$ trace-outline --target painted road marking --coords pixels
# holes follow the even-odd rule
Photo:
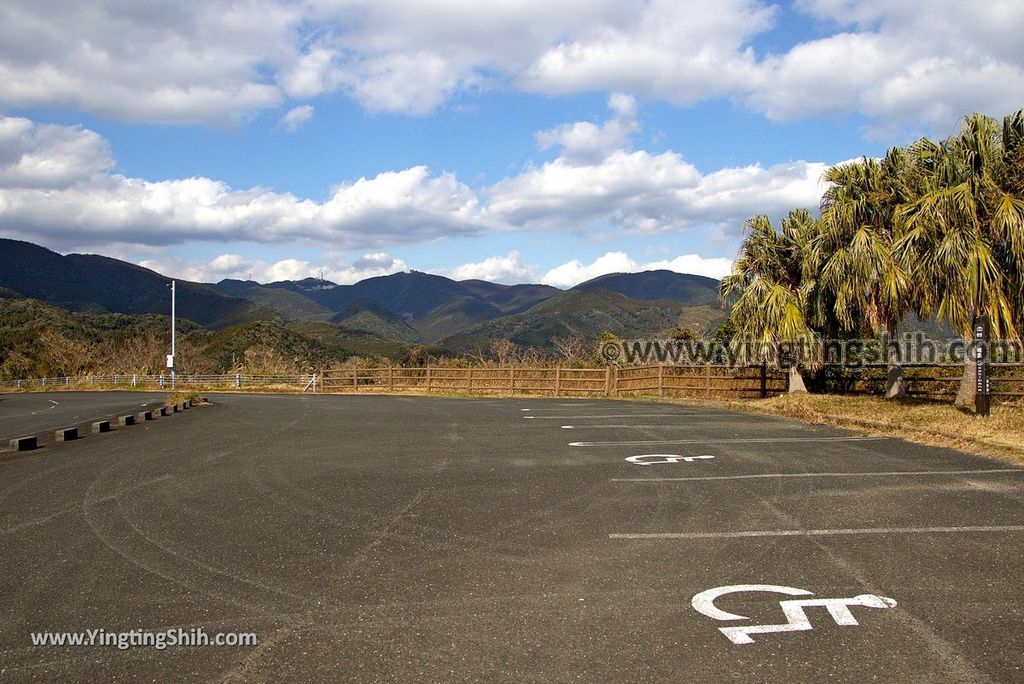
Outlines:
[[[660,414],[635,413],[631,414],[606,414],[584,415],[561,415],[551,416],[547,415],[539,416],[522,416],[527,418],[551,419],[556,420],[579,419],[595,419],[618,418],[640,418],[645,419],[655,417],[688,418],[687,414]]]
[[[871,472],[833,472],[811,473],[779,473],[721,476],[676,477],[672,478],[612,478],[612,482],[676,482],[699,481],[734,480],[787,478],[828,478],[861,477],[912,476],[933,476],[944,475],[949,476],[964,475],[1011,474],[1024,475],[1024,468],[1009,468],[1007,469],[928,471],[893,471]]]
[[[900,527],[878,528],[774,530],[761,530],[726,532],[646,533],[617,533],[609,534],[610,539],[708,539],[807,536],[820,536],[878,534],[973,533],[1024,532],[1024,525],[1007,525],[1005,526],[967,526],[945,527]]]
[[[647,466],[659,464],[668,464],[681,462],[693,462],[699,460],[715,459],[713,455],[685,456],[670,454],[647,454],[628,457],[623,460],[639,466]],[[641,460],[643,459],[662,459],[660,460]]]
[[[594,404],[562,404],[552,408],[521,408],[520,411],[563,411],[567,408],[585,407],[594,406]]]
[[[813,630],[812,624],[804,609],[815,607],[824,607],[836,624],[842,626],[855,626],[859,624],[850,610],[853,606],[882,609],[893,608],[898,604],[894,599],[873,594],[863,594],[850,598],[781,600],[779,604],[788,622],[779,624],[722,627],[718,629],[734,644],[743,645],[755,642],[749,635]],[[730,585],[707,590],[696,594],[691,601],[692,607],[703,615],[721,621],[748,620],[747,616],[727,612],[714,605],[714,599],[724,595],[742,592],[767,592],[793,596],[813,596],[813,592],[791,587],[772,585]]]
[[[599,424],[595,425],[568,425],[560,426],[564,429],[631,429],[650,428],[680,430],[692,430],[693,426],[688,424],[686,425],[662,424]]]
[[[717,444],[732,443],[778,443],[811,442],[858,441],[878,441],[891,439],[884,437],[793,437],[789,438],[754,438],[720,439],[711,438],[703,439],[669,440],[650,440],[603,442],[571,442],[569,446],[580,447],[607,446],[636,445],[689,444],[706,444],[713,443]]]

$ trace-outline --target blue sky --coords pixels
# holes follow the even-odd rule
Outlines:
[[[658,267],[721,276],[736,253],[745,219],[758,212],[778,216],[794,206],[816,207],[826,167],[925,135],[947,136],[965,111],[1006,114],[1022,105],[1024,54],[1017,38],[1024,26],[1013,2],[916,4],[865,0],[805,0],[793,4],[730,0],[715,4],[634,0],[492,3],[457,0],[248,0],[194,4],[168,1],[47,4],[13,0],[0,11],[0,234],[67,251],[99,252],[143,264],[170,275],[208,281],[251,275],[261,282],[321,273],[341,283],[409,268],[503,282],[541,281],[565,287],[605,272]]]

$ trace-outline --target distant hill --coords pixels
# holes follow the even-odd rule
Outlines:
[[[270,356],[275,366],[309,372],[319,369],[338,357],[319,341],[291,330],[277,323],[269,321],[254,321],[225,329],[213,335],[201,352],[203,356],[213,360],[218,367],[229,370],[239,366],[247,361],[247,351],[256,350]]]
[[[217,291],[230,296],[242,298],[271,310],[286,320],[328,320],[334,312],[312,300],[302,290],[298,291],[288,288],[264,286],[256,282],[226,279],[212,286]]]
[[[654,270],[635,273],[618,273],[603,275],[575,286],[573,290],[585,290],[601,288],[638,300],[670,300],[689,305],[711,304],[717,302],[719,281],[712,278],[689,274],[683,274],[665,270]]]
[[[352,285],[341,285],[329,288],[305,290],[304,294],[317,303],[333,311],[341,312],[354,303],[372,301],[398,317],[419,332],[422,338],[429,341],[448,335],[469,324],[502,316],[502,311],[456,281],[440,276],[413,271],[366,279]]]
[[[297,320],[323,320],[320,309],[335,312],[330,321],[354,330],[405,341],[439,342],[460,334],[470,327],[493,320],[498,328],[520,324],[501,322],[505,317],[523,315],[543,303],[560,297],[566,292],[547,285],[533,284],[506,285],[479,280],[456,281],[440,276],[413,271],[366,279],[352,285],[339,285],[311,278],[301,281],[285,281],[255,286],[236,281],[222,281],[218,286],[222,291],[249,299]],[[689,306],[713,305],[717,304],[718,280],[661,270],[648,272],[609,274],[581,284],[571,290],[576,292],[600,289],[643,302],[666,301]],[[577,323],[551,321],[543,327],[565,332]],[[561,315],[553,310],[539,309],[530,314],[535,326],[538,317]],[[710,309],[699,317],[702,324],[717,317]],[[313,303],[304,305],[281,296],[283,292]],[[398,319],[416,333],[400,327],[387,314]],[[651,334],[654,330],[626,325],[631,329]],[[365,310],[354,317],[353,304]],[[657,308],[647,304],[638,308],[649,311]],[[540,334],[527,336],[539,340]],[[611,328],[598,326],[600,332]]]
[[[254,347],[274,349],[275,357],[310,363],[356,355],[401,357],[414,347],[459,350],[504,336],[524,345],[548,347],[553,336],[576,335],[590,340],[607,331],[624,337],[668,335],[679,325],[699,333],[712,331],[725,316],[717,304],[717,280],[667,271],[609,274],[564,291],[541,284],[504,285],[480,280],[457,281],[441,276],[414,271],[371,278],[347,286],[316,278],[262,284],[247,280],[226,279],[213,286],[178,280],[178,316],[212,330],[232,329],[224,336],[218,336],[202,354],[213,365],[221,365]],[[168,278],[145,268],[104,256],[72,254],[65,256],[26,242],[0,239],[0,290],[15,298],[31,297],[67,310],[81,312],[167,315],[169,302]]]
[[[371,300],[361,300],[351,304],[344,310],[331,317],[329,322],[338,326],[346,331],[373,335],[379,338],[412,342],[420,341],[421,336],[417,330],[408,325],[405,321],[376,302]]]
[[[503,314],[510,315],[522,312],[562,291],[557,288],[547,285],[531,284],[504,285],[480,280],[465,280],[458,282],[475,294],[499,309]]]
[[[21,295],[48,303],[70,311],[88,311],[133,314],[166,314],[170,307],[169,278],[148,269],[105,256],[72,254],[65,256],[31,243],[0,238],[0,285]],[[179,317],[197,322],[207,327],[218,328],[267,317],[269,312],[249,301],[223,294],[206,285],[185,281],[177,281],[177,312]]]
[[[549,346],[551,337],[572,335],[591,340],[606,331],[623,337],[647,335],[671,335],[688,306],[669,300],[637,300],[603,289],[585,289],[562,292],[521,313],[474,325],[444,340],[445,345],[454,349],[467,349],[476,345],[485,346],[491,338],[508,338],[520,344],[541,347]]]

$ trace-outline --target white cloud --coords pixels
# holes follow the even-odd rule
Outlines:
[[[119,119],[175,123],[197,121],[221,123],[240,119],[262,109],[277,106],[281,99],[280,88],[261,72],[292,57],[300,14],[298,5],[272,0],[214,0],[186,5],[169,0],[140,3],[109,1],[84,3],[65,0],[41,4],[32,0],[9,0],[0,5],[0,103],[12,106],[72,107]]]
[[[107,141],[94,132],[76,127],[37,124],[26,119],[0,117],[0,231],[61,250],[110,243],[159,246],[195,241],[281,243],[290,241],[326,245],[335,250],[380,249],[399,244],[424,243],[457,236],[470,237],[515,230],[572,232],[597,238],[608,233],[652,234],[698,227],[736,236],[745,219],[755,213],[781,214],[793,207],[814,207],[818,203],[825,164],[800,161],[768,167],[754,165],[702,173],[679,154],[611,149],[612,143],[629,146],[628,133],[637,131],[632,98],[611,97],[612,117],[590,137],[578,135],[580,124],[570,124],[549,133],[560,149],[557,158],[475,192],[451,173],[432,174],[423,165],[337,185],[321,203],[265,188],[234,189],[218,180],[200,177],[152,181],[112,173],[114,161]]]
[[[169,276],[199,282],[214,283],[224,279],[252,280],[263,283],[321,277],[338,284],[350,284],[364,279],[409,270],[403,259],[390,257],[387,253],[374,253],[365,255],[351,263],[332,261],[318,263],[291,258],[270,262],[260,259],[249,259],[236,254],[222,254],[207,262],[186,261],[174,256],[165,256],[139,261],[139,265]]]
[[[31,188],[60,188],[108,171],[113,165],[112,155],[108,142],[96,133],[76,127],[53,125],[38,125],[25,118],[0,117],[0,186]]]
[[[622,145],[628,144],[628,136],[619,131],[635,132],[638,128],[631,118],[630,102],[610,101],[616,116],[601,128],[583,129],[581,123],[564,126],[540,136],[540,142],[562,145],[558,158],[497,183],[486,190],[490,215],[514,226],[535,230],[586,231],[605,226],[615,231],[646,234],[687,229],[699,225],[714,224],[737,232],[747,217],[760,213],[775,215],[794,207],[817,207],[823,189],[821,178],[828,165],[801,161],[764,167],[756,164],[737,168],[725,168],[705,175],[676,152],[669,151],[655,155],[643,150],[608,149],[607,137]],[[612,136],[604,133],[613,122],[619,127]]]
[[[109,242],[166,245],[190,240],[280,242],[295,240],[324,243],[338,250],[369,248],[408,242],[424,242],[457,235],[477,235],[500,228],[480,205],[476,194],[449,172],[432,176],[426,167],[414,167],[335,186],[326,202],[318,202],[258,187],[235,191],[222,182],[200,177],[155,182],[109,173],[112,162],[107,142],[93,132],[73,127],[43,126],[26,120],[0,117],[0,230],[58,248]]]
[[[506,255],[490,257],[478,262],[465,264],[449,269],[441,269],[434,272],[456,280],[468,280],[472,279],[498,283],[513,284],[534,282],[537,276],[536,267],[523,263],[521,254],[517,251],[513,251]]]
[[[289,133],[296,133],[300,127],[312,119],[314,114],[314,108],[309,105],[301,105],[291,109],[283,115],[279,121],[279,126]]]
[[[935,0],[924,4],[886,0],[803,0],[797,5],[815,18],[844,27],[847,31],[797,45],[785,54],[770,56],[761,63],[751,80],[748,99],[752,106],[773,118],[792,119],[819,115],[860,113],[870,120],[869,134],[888,139],[913,133],[948,135],[961,115],[977,111],[1000,115],[1021,107],[1019,93],[1024,91],[1024,57],[1018,37],[1024,32],[1024,17],[1017,0],[996,0],[984,3],[962,3],[951,0]]]
[[[706,258],[696,254],[686,254],[671,259],[644,263],[642,270],[667,270],[679,273],[698,275],[719,279],[729,274],[732,269],[733,260],[725,257],[714,257]]]
[[[642,270],[637,262],[623,252],[608,252],[589,264],[585,264],[579,260],[572,260],[550,270],[542,277],[541,283],[563,288],[567,288],[607,273],[628,272],[635,272]]]
[[[728,95],[743,87],[756,63],[755,55],[746,46],[749,39],[772,26],[774,10],[752,0],[721,0],[715,3],[655,0],[644,3],[624,3],[624,15],[592,17],[576,29],[567,31],[567,38],[544,48],[519,78],[524,87],[546,93],[573,93],[590,90],[613,90],[662,99],[684,105],[719,96]]]
[[[534,0],[482,5],[471,0],[217,0],[187,4],[166,0],[143,3],[8,0],[0,6],[0,107],[51,107],[80,109],[108,117],[153,122],[233,122],[280,105],[284,97],[307,98],[343,91],[369,110],[427,114],[457,93],[499,87],[543,93],[618,92],[685,105],[725,96],[778,119],[857,114],[868,118],[873,135],[893,135],[906,128],[948,132],[960,114],[977,110],[1002,114],[1020,106],[1018,93],[1024,91],[1024,57],[1018,45],[1024,22],[1017,0],[966,3],[956,0],[800,0],[794,7],[835,32],[799,42],[775,54],[760,53],[752,46],[778,22],[777,10],[765,0],[572,0],[556,3]]]
[[[550,130],[540,132],[535,135],[538,144],[543,150],[557,145],[562,148],[561,158],[569,163],[592,163],[602,160],[614,151],[628,146],[633,134],[639,131],[639,125],[636,120],[636,101],[634,97],[621,94],[614,94],[609,98],[608,105],[614,115],[600,127],[590,122],[578,122],[562,125]]]
[[[366,254],[350,262],[332,258],[319,263],[292,258],[270,261],[228,253],[220,255],[208,261],[188,261],[172,255],[159,255],[137,262],[142,266],[171,277],[200,282],[214,283],[228,278],[266,283],[322,276],[327,280],[340,284],[351,284],[368,278],[408,271],[410,267],[403,259],[391,256],[386,251]],[[457,280],[475,279],[498,283],[511,284],[539,282],[561,288],[568,288],[605,274],[663,270],[720,278],[730,272],[732,259],[720,257],[705,257],[695,254],[680,255],[673,258],[647,262],[636,260],[624,251],[608,252],[589,263],[573,260],[562,264],[539,276],[536,266],[525,264],[520,253],[513,251],[503,256],[497,256],[447,269],[432,269],[433,273]]]
[[[624,252],[608,252],[588,264],[575,260],[564,263],[548,271],[541,279],[541,283],[563,288],[568,288],[600,276],[612,273],[632,273],[651,270],[668,270],[680,273],[699,275],[715,278],[720,278],[729,273],[732,265],[732,259],[716,257],[706,258],[696,254],[681,255],[672,259],[643,263],[637,261]]]

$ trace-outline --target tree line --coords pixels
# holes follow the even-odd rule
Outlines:
[[[795,342],[812,346],[825,338],[895,336],[898,324],[910,314],[944,321],[968,340],[977,322],[986,322],[993,338],[1019,340],[1024,329],[1024,109],[998,120],[981,114],[966,116],[959,131],[942,142],[923,138],[906,147],[891,147],[882,159],[870,158],[831,167],[825,174],[826,187],[817,216],[807,209],[794,209],[775,226],[764,214],[747,220],[745,237],[731,273],[721,283],[721,296],[732,306],[728,323],[754,361],[770,360],[781,342]],[[971,358],[966,360],[957,405],[973,402],[976,367]],[[906,390],[898,363],[891,362],[886,397],[900,397]]]

